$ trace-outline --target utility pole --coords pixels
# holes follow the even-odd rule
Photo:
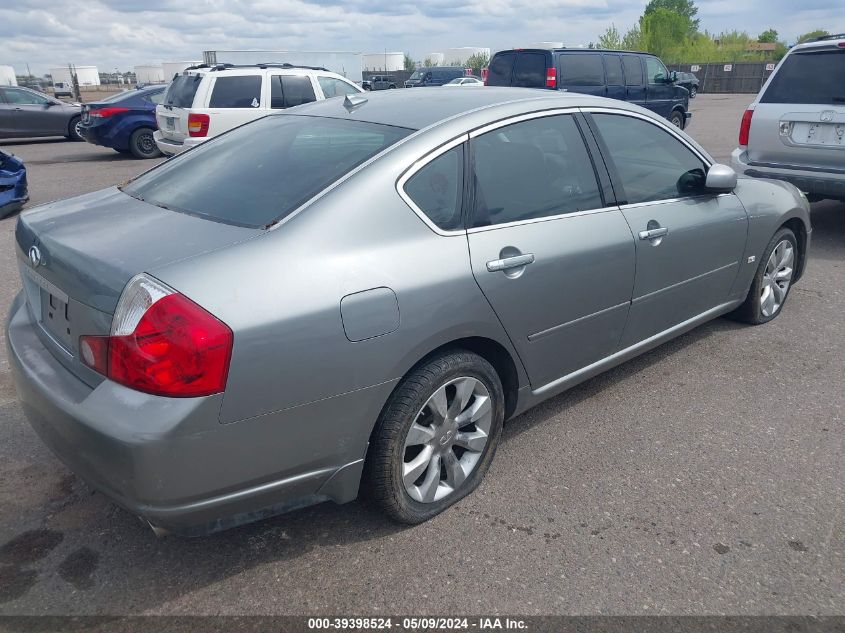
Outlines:
[[[70,72],[71,78],[72,89],[73,97],[76,102],[81,102],[81,96],[79,84],[77,75],[75,71],[73,64],[69,64],[68,67]]]

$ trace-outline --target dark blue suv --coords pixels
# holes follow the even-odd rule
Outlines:
[[[688,90],[675,84],[675,73],[670,74],[659,58],[647,53],[591,49],[563,49],[514,49],[497,52],[490,61],[485,81],[486,85],[557,89],[623,100],[645,107],[666,118],[679,128],[684,128],[690,119]]]
[[[167,85],[161,85],[123,92],[93,103],[83,105],[82,120],[79,130],[82,137],[90,143],[112,148],[121,153],[130,153],[139,158],[154,158],[161,155],[153,138],[153,132],[158,129],[155,114],[155,107],[163,98]]]

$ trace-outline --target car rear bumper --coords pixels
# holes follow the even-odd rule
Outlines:
[[[834,173],[818,169],[803,169],[798,166],[776,165],[756,163],[750,160],[745,149],[737,148],[731,154],[731,165],[739,173],[752,178],[767,178],[781,180],[791,183],[805,193],[827,198],[836,198],[845,200],[845,173]]]
[[[339,453],[338,442],[329,440],[319,431],[326,420],[348,422],[350,415],[369,413],[368,402],[374,399],[376,387],[236,423],[220,424],[219,413],[222,395],[199,398],[165,398],[144,394],[106,380],[93,389],[66,370],[40,340],[23,294],[15,298],[6,327],[9,362],[22,407],[34,430],[54,454],[85,481],[158,530],[192,535],[204,534],[325,500],[343,503],[356,498],[368,437]],[[311,430],[320,437],[309,438]]]
[[[23,206],[29,200],[27,182],[25,169],[20,171],[12,173],[8,172],[0,172],[0,218],[14,211]]]
[[[204,142],[207,138],[200,138],[188,137],[181,141],[176,140],[165,137],[161,131],[157,130],[153,134],[155,142],[159,150],[166,155],[176,155]]]

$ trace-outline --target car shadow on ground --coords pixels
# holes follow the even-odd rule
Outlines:
[[[78,142],[76,141],[71,141],[65,137],[59,136],[55,137],[20,138],[0,139],[0,146],[29,145],[41,145],[71,142]]]

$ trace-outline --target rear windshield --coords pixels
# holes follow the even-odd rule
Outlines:
[[[161,102],[165,105],[169,105],[181,108],[190,108],[193,104],[194,97],[201,81],[203,75],[197,74],[191,74],[189,75],[177,75],[173,80],[168,88],[164,100]]]
[[[510,86],[511,84],[515,53],[503,53],[494,55],[488,69],[488,74],[487,85],[492,86]]]
[[[265,117],[214,138],[142,175],[122,188],[125,193],[154,205],[231,224],[255,228],[266,227],[280,220],[354,168],[411,133],[410,129],[356,121],[293,115],[275,115]]]
[[[841,49],[815,52],[804,52],[788,55],[782,62],[761,99],[763,103],[805,104],[845,105],[845,49]]]

